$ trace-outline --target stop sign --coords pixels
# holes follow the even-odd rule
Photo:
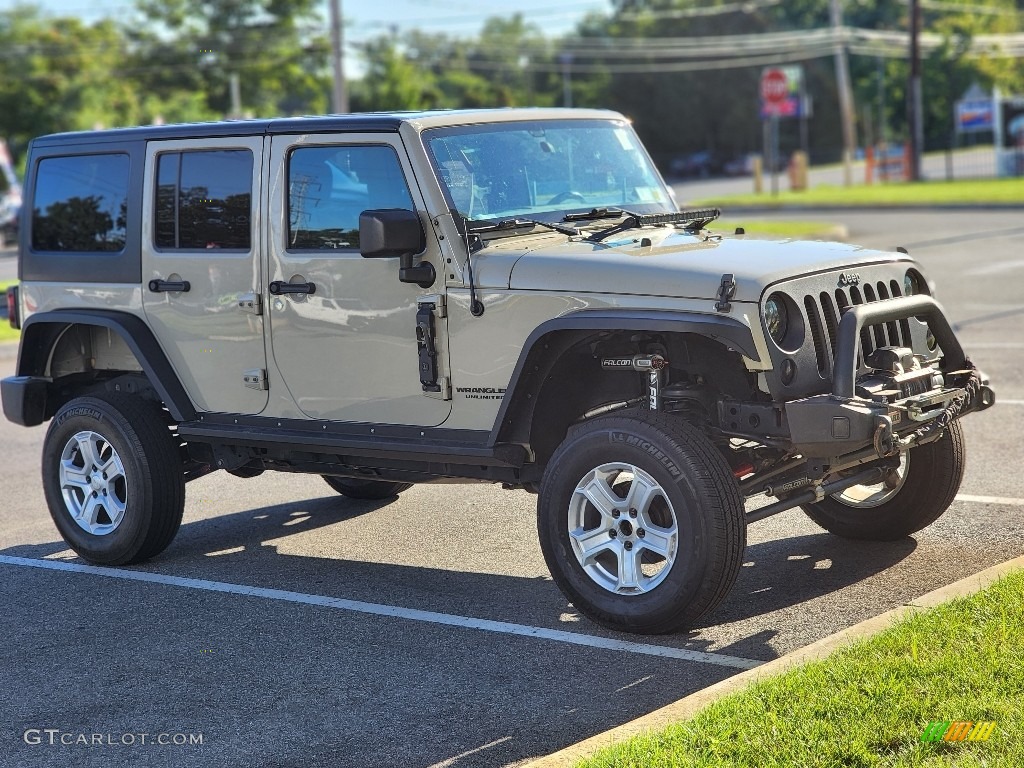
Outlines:
[[[761,96],[766,105],[777,105],[784,101],[789,95],[788,81],[784,72],[780,69],[768,69],[763,72],[760,87]]]

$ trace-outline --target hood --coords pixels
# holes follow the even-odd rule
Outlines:
[[[911,259],[903,254],[879,251],[833,242],[758,240],[748,238],[693,235],[668,228],[628,231],[601,243],[547,236],[512,246],[513,239],[495,242],[477,254],[474,264],[489,286],[525,290],[657,296],[699,299],[715,299],[724,273],[732,273],[737,284],[736,301],[757,302],[766,286],[793,277],[875,263],[888,263]]]

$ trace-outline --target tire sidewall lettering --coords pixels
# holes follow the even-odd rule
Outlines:
[[[674,480],[678,480],[683,474],[682,470],[673,459],[647,439],[635,433],[614,430],[610,430],[608,434],[610,443],[618,446],[625,445],[644,452],[668,472]]]
[[[92,419],[97,422],[105,421],[105,415],[97,409],[87,406],[76,406],[61,413],[54,421],[54,427],[62,427],[69,419],[81,417]]]

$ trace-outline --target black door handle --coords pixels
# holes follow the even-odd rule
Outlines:
[[[292,283],[281,281],[274,281],[269,284],[269,291],[272,295],[293,294],[315,294],[316,290],[316,286],[314,282],[298,283]]]
[[[154,279],[149,281],[148,286],[149,290],[154,293],[165,292],[190,292],[190,282],[186,280],[176,281],[168,281],[160,279]]]

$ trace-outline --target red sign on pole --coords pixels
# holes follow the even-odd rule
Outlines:
[[[761,96],[766,105],[777,105],[782,103],[789,95],[789,89],[788,80],[785,73],[779,69],[766,69],[762,76],[760,87]]]
[[[760,112],[762,119],[804,117],[806,106],[803,102],[802,69],[798,66],[787,66],[785,67],[768,67],[763,70],[760,82]]]

